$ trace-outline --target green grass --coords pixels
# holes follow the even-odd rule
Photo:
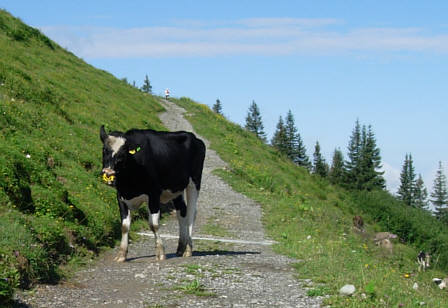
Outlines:
[[[119,215],[114,190],[101,182],[99,175],[101,168],[101,143],[99,139],[99,126],[104,123],[109,129],[126,130],[133,127],[163,129],[157,115],[163,109],[152,96],[144,94],[106,72],[96,69],[57,45],[35,29],[27,26],[5,11],[0,10],[0,149],[0,247],[0,305],[10,300],[14,287],[28,287],[38,282],[55,282],[65,275],[60,266],[72,263],[80,264],[83,258],[92,256],[106,246],[111,246],[120,235]]]
[[[330,295],[324,302],[334,307],[418,307],[422,301],[429,307],[448,307],[448,295],[431,282],[433,277],[445,277],[444,270],[448,268],[446,263],[441,262],[447,253],[442,239],[448,234],[445,227],[421,211],[407,208],[384,192],[354,193],[332,185],[324,179],[311,175],[304,169],[296,166],[271,147],[266,145],[239,126],[212,112],[207,106],[198,104],[185,97],[174,101],[188,111],[189,119],[196,131],[211,142],[211,146],[229,165],[229,169],[219,170],[218,174],[236,190],[259,202],[263,208],[263,223],[270,236],[279,243],[273,247],[278,252],[300,260],[295,266],[299,279],[312,279],[313,284],[308,291],[309,296]],[[389,230],[398,233],[409,245],[404,245],[396,242],[393,253],[389,254],[373,244],[371,239],[375,232]],[[442,249],[434,250],[438,264],[426,273],[418,273],[415,259],[419,248],[436,248],[439,242]],[[357,234],[352,227],[353,215],[362,215],[368,224],[366,234]],[[355,294],[348,298],[339,296],[338,291],[344,284],[353,284],[356,288]],[[418,291],[411,288],[416,281],[419,286]],[[430,237],[437,240],[425,242]]]
[[[216,293],[207,290],[205,286],[203,284],[202,285],[198,279],[196,279],[188,283],[174,287],[175,290],[180,290],[185,294],[189,294],[197,296],[206,297],[211,297],[216,296]]]

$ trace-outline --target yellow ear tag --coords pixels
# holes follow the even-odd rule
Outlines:
[[[130,154],[133,155],[137,152],[138,152],[142,149],[138,146],[136,149],[130,150],[129,151]]]

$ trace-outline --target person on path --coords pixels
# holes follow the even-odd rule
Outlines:
[[[166,89],[165,92],[165,98],[168,99],[169,97],[170,92],[169,89]]]

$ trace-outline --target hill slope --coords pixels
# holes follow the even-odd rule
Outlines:
[[[325,302],[333,307],[365,307],[380,306],[395,307],[402,304],[406,307],[418,306],[423,302],[432,307],[447,307],[448,296],[432,283],[432,278],[444,276],[440,269],[446,270],[448,266],[446,248],[448,241],[446,226],[436,220],[424,211],[407,207],[384,191],[370,192],[360,192],[348,191],[330,184],[326,179],[310,174],[304,169],[295,165],[271,147],[266,145],[250,133],[213,112],[206,106],[198,104],[187,98],[181,98],[177,103],[188,111],[190,120],[196,131],[211,141],[211,146],[231,167],[227,170],[220,170],[218,174],[231,184],[233,188],[263,205],[263,220],[268,233],[280,243],[275,247],[277,251],[301,260],[296,266],[299,277],[312,279],[314,283],[309,295],[331,295]],[[405,245],[396,242],[392,254],[372,243],[374,232],[389,231],[399,235],[400,241],[409,244]],[[418,252],[415,247],[433,252],[433,267],[439,268],[425,273],[417,273],[416,256]],[[358,234],[352,227],[353,215],[362,215],[368,223],[367,233]],[[345,299],[337,294],[344,284],[354,284],[357,290],[354,296]],[[419,285],[417,290],[412,289],[415,282]]]
[[[119,224],[114,191],[102,184],[98,177],[101,166],[101,144],[99,140],[99,128],[102,123],[115,130],[126,130],[133,127],[162,129],[157,113],[163,110],[153,97],[144,94],[106,72],[96,69],[60,47],[36,30],[24,24],[5,11],[0,12],[0,204],[0,300],[10,298],[13,287],[18,285],[27,286],[37,281],[56,281],[60,275],[58,265],[80,256],[89,255],[103,245],[112,245],[119,232]]]

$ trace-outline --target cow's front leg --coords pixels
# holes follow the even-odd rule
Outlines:
[[[159,204],[157,205],[150,205],[149,208],[150,213],[149,216],[149,224],[150,228],[154,234],[155,240],[156,259],[159,260],[164,260],[166,259],[165,252],[162,239],[161,238],[158,231],[159,230],[160,208]]]
[[[128,239],[131,222],[131,215],[130,211],[127,206],[123,203],[119,201],[120,211],[122,226],[122,236],[119,251],[117,255],[114,259],[115,261],[120,262],[124,262],[126,259],[128,248]]]

